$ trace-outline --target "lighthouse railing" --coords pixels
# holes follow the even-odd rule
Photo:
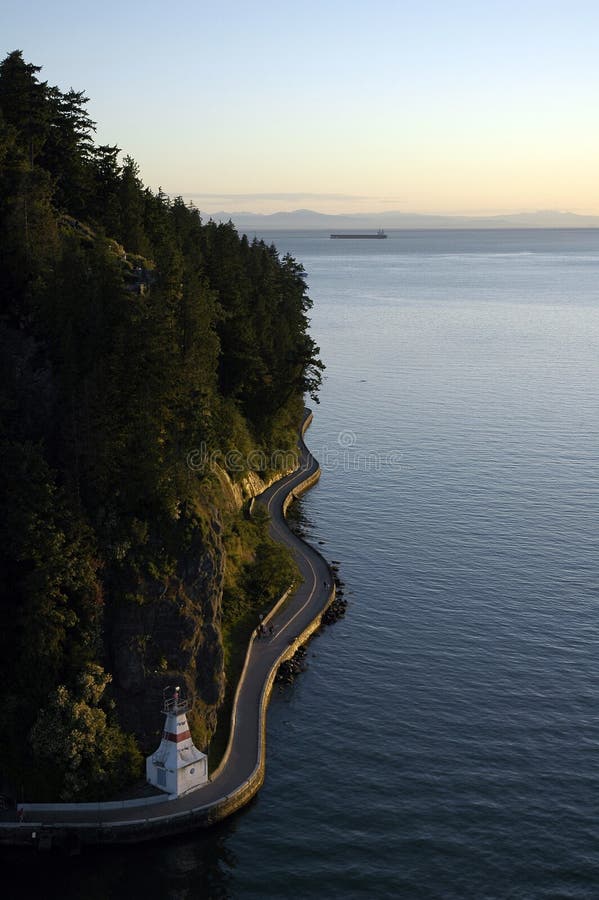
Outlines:
[[[176,698],[172,697],[164,700],[162,711],[166,715],[171,714],[180,715],[178,714],[187,713],[191,707],[190,701],[186,699]]]

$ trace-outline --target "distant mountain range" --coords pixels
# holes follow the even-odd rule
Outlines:
[[[231,220],[240,231],[258,232],[283,229],[298,230],[342,230],[379,228],[394,229],[448,229],[531,228],[599,228],[599,216],[589,216],[552,210],[480,217],[416,214],[393,211],[379,213],[341,214],[333,215],[320,213],[307,209],[299,209],[294,211],[263,214],[247,212],[229,212],[203,213],[202,218],[225,222]]]

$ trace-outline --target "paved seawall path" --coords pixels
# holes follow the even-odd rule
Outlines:
[[[265,739],[267,705],[279,663],[293,655],[299,646],[319,627],[322,614],[334,597],[334,580],[327,563],[318,551],[291,531],[285,521],[285,511],[292,500],[319,480],[320,467],[303,442],[303,435],[312,420],[312,413],[306,409],[299,440],[300,464],[296,471],[276,482],[255,500],[269,511],[272,536],[291,547],[301,573],[302,584],[264,618],[273,628],[273,635],[251,640],[234,704],[229,742],[222,761],[207,784],[183,796],[172,799],[166,795],[131,801],[97,804],[23,804],[24,820],[16,822],[16,811],[5,815],[0,823],[0,844],[44,848],[85,844],[105,844],[138,842],[210,825],[225,818],[246,804],[259,790],[264,780],[266,750]]]

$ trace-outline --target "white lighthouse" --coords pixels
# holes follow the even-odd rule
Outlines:
[[[180,688],[176,687],[173,694],[165,698],[162,711],[166,717],[161,743],[156,752],[146,758],[146,773],[148,782],[169,794],[179,796],[195,789],[207,782],[208,778],[207,756],[196,748],[192,740],[186,714],[190,707],[189,702],[180,698]]]

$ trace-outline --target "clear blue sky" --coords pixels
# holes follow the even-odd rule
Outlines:
[[[514,1],[496,2],[322,0],[243,2],[236,0],[178,0],[174,3],[54,0],[21,0],[0,9],[1,53],[21,48],[27,61],[43,66],[42,77],[62,88],[84,89],[91,99],[88,109],[98,124],[97,140],[117,144],[139,162],[144,181],[151,187],[195,197],[198,206],[207,213],[219,209],[267,211],[305,207],[326,211],[398,209],[413,212],[484,212],[557,209],[599,214],[599,5],[595,2]]]

